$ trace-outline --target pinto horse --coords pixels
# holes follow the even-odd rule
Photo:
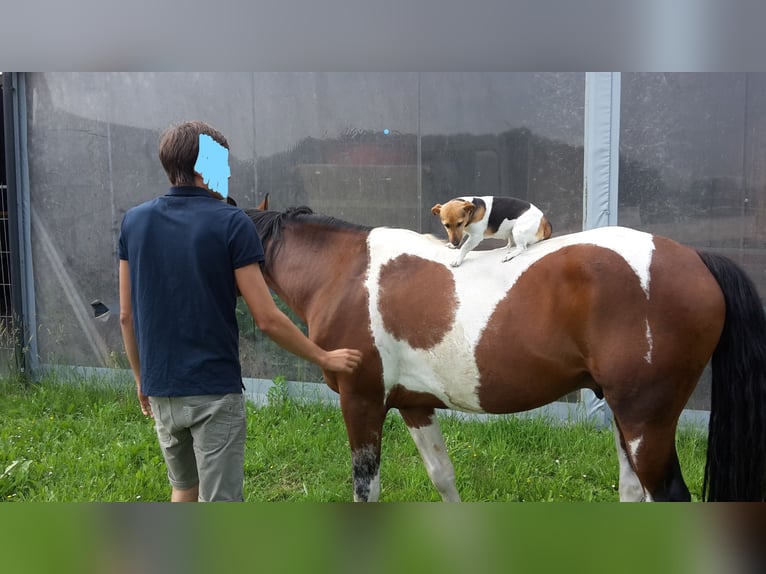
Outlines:
[[[364,227],[318,214],[305,207],[285,211],[247,210],[262,240],[267,257],[262,270],[267,284],[307,324],[310,338],[324,348],[354,347],[364,352],[364,360],[354,374],[324,373],[326,384],[338,393],[351,449],[354,501],[375,501],[379,498],[381,438],[384,419],[389,409],[398,408],[443,501],[460,501],[452,466],[434,410],[446,408],[476,413],[512,413],[540,407],[580,388],[590,388],[605,399],[612,411],[620,472],[619,493],[621,501],[691,500],[674,446],[677,422],[708,361],[712,358],[712,401],[703,494],[706,499],[762,501],[766,492],[766,318],[754,285],[739,267],[723,256],[697,251],[666,238],[622,227],[607,227],[552,238],[535,245],[509,262],[503,262],[504,249],[471,253],[460,268],[448,265],[453,253],[434,237],[403,229]]]

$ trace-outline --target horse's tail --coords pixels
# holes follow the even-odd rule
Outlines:
[[[766,314],[754,284],[741,268],[728,258],[716,254],[700,252],[700,257],[720,285],[725,301],[725,320],[721,337],[712,357],[712,387],[707,456],[702,496],[711,501],[764,501],[766,497]]]

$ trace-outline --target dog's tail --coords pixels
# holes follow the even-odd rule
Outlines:
[[[552,234],[552,226],[550,222],[543,216],[540,221],[540,224],[537,231],[536,236],[537,240],[540,241],[550,238]]]

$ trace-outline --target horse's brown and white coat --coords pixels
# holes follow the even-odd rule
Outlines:
[[[481,355],[480,345],[492,320],[501,302],[512,298],[517,281],[538,261],[572,246],[586,246],[609,250],[621,258],[649,300],[650,294],[650,272],[654,243],[650,234],[624,228],[603,228],[549,239],[533,246],[503,265],[498,265],[504,254],[502,249],[471,253],[471,266],[451,267],[448,262],[450,255],[436,238],[400,229],[376,228],[368,236],[369,268],[365,285],[369,294],[370,327],[377,347],[380,351],[386,393],[398,384],[412,391],[433,394],[447,407],[472,412],[483,412],[479,390],[482,380],[476,354]],[[641,355],[651,355],[651,329],[646,318],[646,346]],[[413,292],[412,285],[430,285],[426,293]],[[401,310],[402,306],[412,306],[411,311]],[[504,342],[511,348],[515,341],[509,340]],[[416,273],[422,274],[424,281],[419,282]]]

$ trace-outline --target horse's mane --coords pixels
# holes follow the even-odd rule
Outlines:
[[[273,211],[263,211],[255,209],[246,209],[245,211],[255,225],[264,248],[272,254],[276,253],[272,250],[278,249],[281,244],[281,233],[285,226],[293,222],[302,223],[312,223],[334,229],[345,229],[366,232],[370,231],[371,227],[356,224],[341,220],[334,217],[316,213],[308,206],[289,207],[285,212]]]

